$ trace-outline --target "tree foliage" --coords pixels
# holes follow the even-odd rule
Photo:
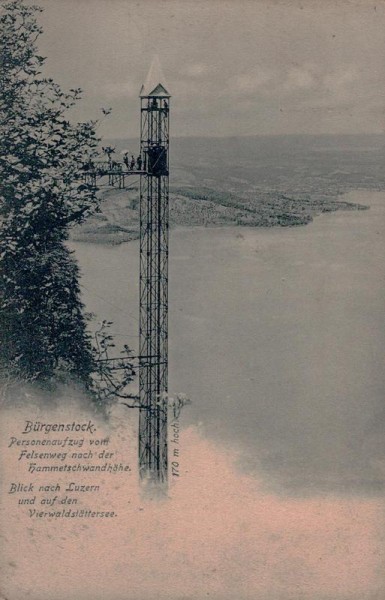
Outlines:
[[[53,80],[42,76],[43,59],[37,52],[36,41],[42,32],[36,18],[41,8],[25,4],[22,0],[3,3],[0,19],[0,84],[1,88],[0,109],[0,217],[1,221],[0,242],[1,269],[0,298],[1,302],[0,321],[0,368],[24,380],[51,380],[66,374],[83,382],[90,390],[93,386],[92,376],[98,369],[96,362],[98,354],[87,331],[87,319],[80,296],[78,266],[66,244],[70,226],[81,222],[99,207],[95,188],[80,179],[81,166],[96,158],[98,142],[95,121],[72,124],[68,118],[68,111],[80,99],[81,91],[75,88],[66,93]]]

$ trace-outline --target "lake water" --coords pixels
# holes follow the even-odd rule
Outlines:
[[[370,205],[370,210],[332,213],[318,217],[307,227],[266,229],[240,228],[182,228],[170,231],[170,322],[169,327],[170,393],[185,392],[194,402],[182,414],[182,425],[199,424],[205,435],[240,452],[239,468],[261,471],[275,488],[297,493],[324,491],[377,493],[385,482],[385,405],[384,332],[385,276],[384,257],[385,193],[358,191],[347,194],[343,199]],[[73,242],[81,268],[85,304],[100,317],[114,321],[113,331],[118,334],[117,341],[137,349],[139,242],[131,242],[115,247]]]

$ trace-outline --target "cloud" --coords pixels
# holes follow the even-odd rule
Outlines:
[[[108,81],[104,82],[99,86],[97,91],[99,95],[107,99],[111,99],[132,98],[137,98],[139,94],[139,90],[137,85],[134,84],[136,83],[131,81],[127,81],[117,82]],[[96,95],[96,89],[95,92]]]
[[[241,1],[241,5],[233,2],[201,2],[169,0],[138,2],[95,0],[91,12],[87,1],[59,0],[41,0],[46,9],[42,17],[45,32],[42,38],[42,54],[48,56],[47,66],[49,73],[69,87],[82,86],[85,91],[85,103],[90,109],[100,104],[100,93],[115,101],[114,115],[106,128],[111,136],[123,136],[123,125],[130,131],[137,131],[137,114],[132,110],[128,116],[126,100],[132,98],[140,87],[154,52],[159,53],[168,81],[174,82],[171,90],[178,111],[176,135],[227,135],[237,133],[265,133],[373,132],[382,130],[370,107],[385,86],[382,58],[384,51],[384,38],[381,25],[384,8],[378,2],[375,8],[363,0],[348,2],[305,3],[302,8],[295,2]],[[271,117],[272,106],[283,103],[282,109],[287,116],[303,107],[309,108],[307,118],[286,120]],[[346,122],[330,120],[329,115],[338,111],[349,95],[359,112],[354,108]],[[242,104],[244,98],[255,95],[260,117],[250,124],[247,103]],[[227,96],[229,105],[237,103],[238,120],[224,118],[233,111],[230,105],[217,106],[219,96]],[[317,101],[328,95],[324,111]],[[131,95],[127,81],[133,81],[133,91]],[[311,119],[315,107],[317,116]]]
[[[238,74],[231,78],[228,83],[228,88],[236,94],[242,95],[256,92],[258,90],[274,79],[274,75],[273,72],[268,72],[262,69],[258,69],[247,73]]]
[[[298,89],[303,90],[310,89],[315,86],[317,80],[313,69],[308,67],[294,67],[289,70],[283,83],[283,89],[287,91],[298,90]]]
[[[210,68],[207,64],[201,63],[192,63],[194,64],[189,64],[184,67],[183,72],[184,74],[193,78],[197,78],[207,74],[210,70]]]
[[[156,597],[160,600],[176,600],[181,598],[229,600],[233,599],[288,600],[295,597],[304,600],[374,600],[383,583],[384,540],[379,536],[383,526],[383,500],[352,499],[344,500],[332,496],[303,499],[289,499],[266,491],[263,479],[238,473],[235,466],[236,456],[233,451],[207,441],[194,426],[182,431],[180,451],[180,477],[173,479],[168,500],[152,501],[141,497],[136,473],[101,477],[82,476],[82,484],[100,484],[102,490],[96,495],[85,494],[80,501],[82,507],[108,508],[117,511],[118,517],[110,521],[31,520],[26,507],[17,507],[15,497],[7,494],[2,496],[1,530],[5,540],[1,557],[3,567],[2,590],[9,600],[132,600]],[[70,402],[53,410],[30,407],[2,412],[2,475],[5,481],[27,481],[17,454],[6,447],[9,435],[18,435],[25,418],[64,422],[89,418],[86,410]],[[136,452],[135,417],[126,410],[115,409],[110,426],[98,422],[98,435],[110,435],[109,450],[116,452],[116,460],[130,461],[135,472]],[[64,483],[65,476],[58,474],[55,479],[39,476],[34,482]]]

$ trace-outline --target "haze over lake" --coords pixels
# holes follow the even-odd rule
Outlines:
[[[205,435],[241,451],[239,464],[242,469],[263,472],[268,484],[291,494],[304,494],[330,491],[336,493],[377,493],[384,485],[383,391],[385,382],[382,361],[385,349],[383,323],[385,194],[357,190],[346,195],[342,199],[371,206],[367,211],[339,212],[318,217],[309,226],[293,228],[177,228],[170,232],[170,393],[185,392],[192,398],[193,404],[182,413],[182,425],[201,423]],[[118,339],[136,349],[138,322],[138,243],[134,241],[114,247],[73,242],[83,272],[84,298],[88,308],[102,318],[113,320]]]

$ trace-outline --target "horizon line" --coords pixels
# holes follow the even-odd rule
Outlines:
[[[378,137],[385,136],[385,131],[383,132],[337,133],[330,132],[316,133],[274,133],[238,134],[216,135],[176,135],[171,139],[184,139],[188,138],[195,139],[217,139],[240,138],[269,137],[316,137],[337,136],[344,137],[363,136],[374,136]],[[105,135],[103,139],[122,139],[120,140],[129,139],[137,139],[129,135],[125,136],[121,136]]]

